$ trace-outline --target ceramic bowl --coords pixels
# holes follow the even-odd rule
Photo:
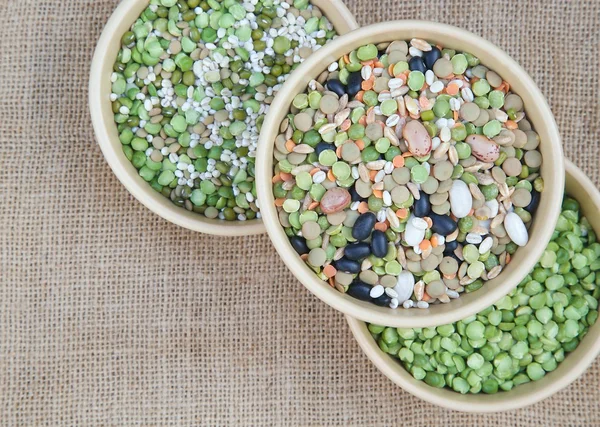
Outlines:
[[[108,163],[117,177],[130,193],[149,209],[170,222],[194,231],[215,235],[232,236],[250,235],[264,233],[265,229],[260,219],[245,221],[228,221],[216,219],[210,219],[177,206],[151,188],[149,184],[140,177],[137,170],[124,155],[114,120],[109,98],[111,91],[110,78],[117,55],[121,45],[121,37],[132,25],[149,3],[149,0],[123,0],[115,10],[106,25],[98,42],[92,62],[89,86],[89,105],[96,138]],[[341,0],[313,0],[313,4],[319,7],[332,23],[339,34],[344,34],[359,27],[353,16]]]
[[[472,395],[465,395],[446,389],[437,389],[415,379],[403,367],[398,360],[381,351],[369,332],[365,323],[347,316],[350,328],[361,348],[378,369],[399,386],[416,396],[431,403],[454,410],[469,412],[493,412],[517,409],[539,402],[566,387],[578,378],[590,365],[600,352],[600,321],[593,325],[576,350],[569,354],[556,370],[549,373],[539,381],[523,384],[507,392],[501,392],[491,395],[482,394]],[[586,175],[568,160],[566,166],[566,193],[579,201],[583,212],[598,235],[600,235],[600,193]]]
[[[257,158],[257,187],[264,222],[270,237],[283,260],[300,282],[319,298],[337,310],[363,321],[398,327],[422,327],[438,325],[459,320],[480,311],[511,291],[535,264],[551,237],[554,225],[559,214],[564,183],[564,165],[560,137],[554,118],[544,97],[533,81],[519,65],[499,48],[487,41],[469,32],[452,26],[423,21],[394,21],[365,27],[338,38],[311,56],[286,83],[276,98],[262,128]],[[274,143],[281,123],[288,111],[295,95],[304,92],[310,80],[315,79],[332,63],[344,55],[368,43],[376,44],[396,40],[409,40],[413,38],[420,38],[452,48],[469,52],[480,58],[482,63],[498,73],[511,85],[513,91],[522,97],[528,117],[541,138],[540,150],[543,157],[542,175],[545,185],[538,211],[543,218],[534,220],[529,233],[529,243],[515,253],[511,262],[497,278],[489,281],[478,291],[463,295],[449,303],[432,305],[427,309],[391,309],[387,307],[379,307],[339,292],[320,279],[304,262],[293,249],[279,221],[272,190]]]

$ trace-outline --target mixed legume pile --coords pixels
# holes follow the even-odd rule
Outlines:
[[[482,312],[456,323],[433,328],[415,329],[400,329],[369,325],[369,329],[383,351],[399,358],[406,369],[416,378],[434,387],[447,387],[461,393],[495,393],[499,390],[509,390],[520,384],[538,380],[555,369],[568,353],[575,349],[598,318],[598,300],[600,296],[600,244],[586,219],[582,218],[578,202],[570,198],[566,198],[552,239],[535,268],[513,292]]]
[[[471,54],[435,46],[421,39],[363,46],[331,64],[317,80],[310,82],[307,92],[297,95],[276,139],[273,190],[280,220],[294,248],[318,275],[340,291],[381,306],[426,308],[433,302],[447,303],[464,291],[473,292],[500,273],[518,247],[528,243],[528,228],[544,187],[539,173],[543,157],[537,149],[540,138],[526,118],[522,98],[510,91],[510,85]]]
[[[246,220],[260,217],[254,180],[254,161],[259,131],[274,95],[295,67],[334,36],[333,27],[319,9],[310,5],[308,0],[151,0],[149,5],[122,39],[122,45],[112,75],[112,106],[125,155],[139,171],[140,176],[156,190],[172,200],[175,204],[208,217],[229,220]]]

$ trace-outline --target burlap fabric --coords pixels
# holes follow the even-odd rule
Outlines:
[[[95,43],[117,0],[0,0],[0,66],[0,424],[5,425],[404,425],[408,426],[527,425],[600,425],[600,361],[596,361],[580,380],[552,398],[527,409],[495,415],[469,415],[440,409],[417,399],[395,386],[372,366],[352,338],[343,317],[310,295],[284,267],[266,236],[247,238],[216,238],[193,233],[163,221],[132,198],[112,174],[94,140],[87,104],[88,71]],[[600,1],[591,1],[348,0],[348,5],[362,25],[388,19],[413,18],[434,20],[462,26],[498,44],[523,65],[547,96],[564,138],[565,152],[599,184],[600,180],[599,37]]]

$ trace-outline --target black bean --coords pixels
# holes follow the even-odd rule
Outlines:
[[[384,232],[378,230],[374,230],[372,234],[371,243],[371,248],[373,255],[379,258],[383,258],[387,253],[387,242],[388,244],[387,238]]]
[[[347,258],[343,256],[340,260],[335,261],[334,266],[337,270],[347,273],[358,274],[361,270],[359,262]]]
[[[388,295],[384,293],[379,297],[375,299],[371,299],[371,302],[378,306],[385,307],[389,306],[391,302],[392,298],[388,296]]]
[[[409,69],[412,71],[419,71],[423,73],[427,72],[426,71],[425,63],[424,63],[422,58],[418,57],[412,57],[409,62]]]
[[[540,193],[534,189],[533,188],[531,194],[532,196],[531,201],[529,205],[527,207],[523,208],[530,213],[535,213],[539,205],[540,199]]]
[[[454,251],[458,246],[458,241],[456,240],[453,241],[445,243],[444,254],[447,255],[451,254],[454,255]]]
[[[339,96],[343,96],[346,92],[346,88],[340,80],[334,79],[332,79],[327,82],[327,88],[331,91],[335,93]]]
[[[310,252],[310,250],[307,245],[306,240],[304,237],[298,236],[294,236],[290,238],[290,242],[295,251],[300,255],[306,254]]]
[[[352,98],[353,97],[361,90],[362,79],[361,72],[354,72],[349,75],[348,79],[347,90],[348,95]]]
[[[371,254],[371,249],[369,243],[360,242],[352,243],[346,246],[344,252],[345,257],[351,260],[359,261],[365,258]]]
[[[364,301],[371,301],[370,293],[372,286],[363,282],[359,280],[355,280],[354,282],[350,284],[348,288],[346,293],[351,296],[357,299]]]
[[[416,217],[423,217],[428,216],[431,210],[431,205],[429,199],[429,195],[422,191],[420,191],[420,200],[415,200],[414,205],[414,210],[413,212]]]
[[[317,156],[320,155],[321,152],[327,150],[331,150],[335,151],[336,147],[332,144],[331,144],[324,142],[319,142],[316,147],[315,150]]]
[[[458,227],[457,223],[451,218],[447,215],[439,215],[432,212],[429,215],[433,223],[432,227],[432,231],[443,236],[446,236],[453,233]]]
[[[431,50],[423,53],[423,58],[425,65],[428,70],[432,69],[434,64],[437,60],[441,58],[442,55],[440,50],[437,47],[433,46]]]
[[[352,231],[352,236],[356,239],[360,241],[367,239],[370,235],[376,222],[376,218],[375,214],[371,212],[367,212],[359,216],[355,222]]]

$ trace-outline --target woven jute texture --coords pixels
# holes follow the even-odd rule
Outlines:
[[[0,0],[0,293],[0,425],[358,425],[453,426],[490,425],[501,426],[600,425],[600,359],[571,387],[528,409],[493,415],[468,415],[441,409],[416,399],[387,380],[369,362],[351,336],[343,317],[310,295],[285,268],[266,236],[247,238],[218,238],[192,233],[162,220],[133,199],[112,174],[95,142],[87,106],[88,73],[95,42],[118,0]],[[388,19],[427,19],[462,26],[496,43],[524,66],[546,95],[561,130],[567,155],[600,184],[599,40],[600,1],[347,0],[361,25]]]

